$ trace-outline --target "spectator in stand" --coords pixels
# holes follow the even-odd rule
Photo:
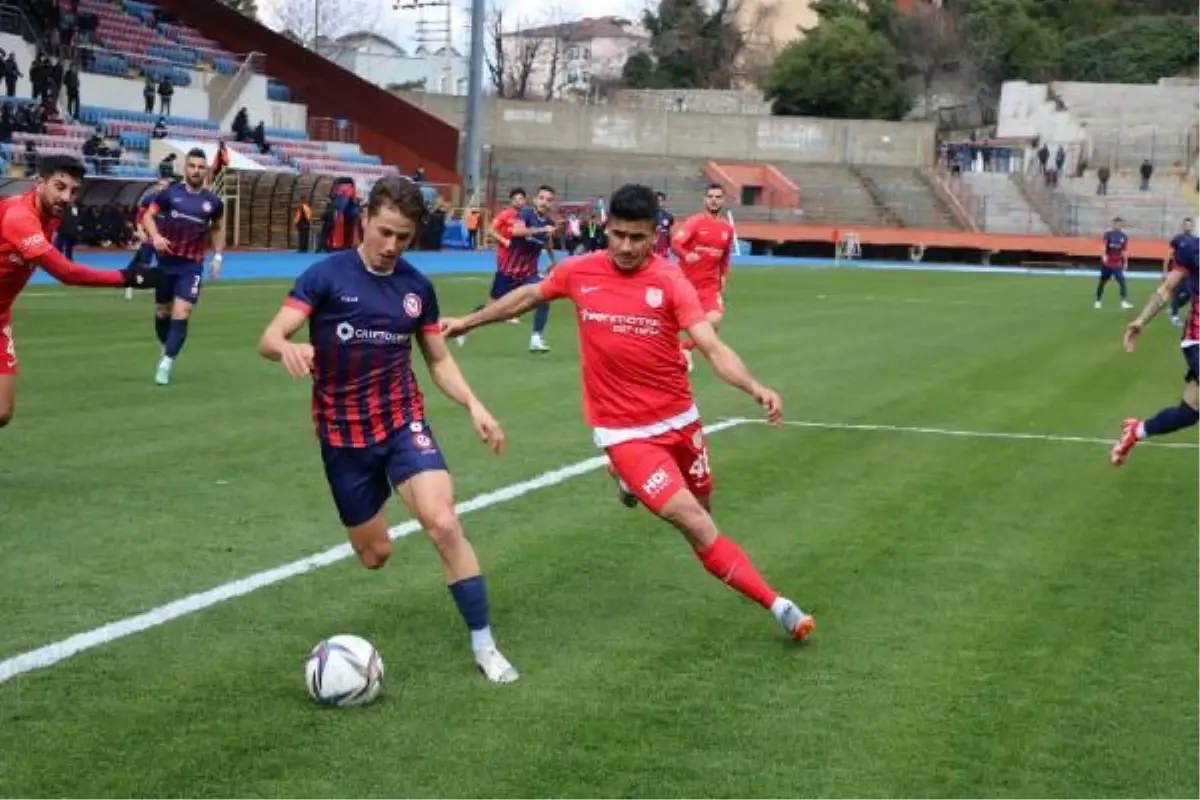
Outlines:
[[[74,249],[80,237],[79,212],[77,206],[71,204],[64,212],[61,218],[61,225],[55,238],[54,245],[68,260],[74,260]]]
[[[301,200],[295,211],[294,220],[297,236],[297,249],[299,253],[307,253],[309,249],[312,219],[312,209],[306,201],[302,199]]]
[[[144,113],[149,114],[153,113],[156,94],[156,87],[154,81],[150,76],[146,76],[143,87]]]
[[[158,169],[158,174],[161,179],[172,180],[175,176],[175,170],[176,154],[171,153],[160,162]]]
[[[215,184],[218,177],[227,169],[231,162],[231,156],[224,139],[218,141],[218,147],[217,151],[214,155],[214,160],[211,169],[211,175],[213,184]]]
[[[151,138],[156,140],[168,138],[168,130],[165,117],[160,116],[157,121],[156,121],[151,133]]]
[[[49,62],[44,53],[39,52],[31,65],[30,70],[29,77],[31,85],[31,96],[36,100],[40,100],[46,92],[47,80],[49,76]]]
[[[63,85],[63,81],[65,72],[65,67],[62,60],[55,60],[49,67],[48,75],[49,79],[47,85],[49,93],[55,95],[56,99]]]
[[[1050,154],[1050,151],[1047,145],[1043,143],[1037,152],[1037,156],[1040,167],[1040,172],[1044,173],[1047,171]]]
[[[7,143],[11,143],[13,134],[15,130],[15,122],[12,103],[6,101],[0,109],[0,142]]]
[[[1143,162],[1139,170],[1141,177],[1140,191],[1144,192],[1149,191],[1150,186],[1150,182],[1154,169],[1152,162],[1148,157]]]
[[[235,142],[243,143],[251,141],[251,131],[248,120],[248,110],[243,106],[236,114],[231,127]]]
[[[1060,144],[1057,148],[1055,154],[1055,166],[1057,171],[1060,175],[1064,173],[1066,158],[1065,148]]]
[[[14,97],[16,93],[16,87],[18,79],[24,76],[17,63],[13,53],[9,53],[7,58],[4,63],[4,78],[7,97]]]
[[[173,97],[174,89],[172,84],[168,76],[164,75],[158,86],[158,93],[160,104],[160,113],[166,116],[170,116],[171,112],[171,102]]]
[[[270,145],[266,138],[265,131],[265,124],[261,120],[254,129],[252,136],[252,140],[257,146],[260,154],[266,154],[270,152]]]
[[[36,147],[32,141],[27,141],[25,145],[25,149],[22,154],[24,163],[24,178],[34,178],[37,174],[39,156]]]
[[[1108,193],[1108,184],[1111,174],[1110,168],[1106,165],[1102,165],[1097,171],[1098,184],[1096,194],[1100,196],[1106,196]]]
[[[76,67],[73,63],[66,71],[63,76],[63,81],[67,95],[67,115],[74,119],[78,119],[80,115],[80,78]]]
[[[418,162],[412,176],[412,181],[419,184],[426,182],[426,177],[424,169],[422,165]]]

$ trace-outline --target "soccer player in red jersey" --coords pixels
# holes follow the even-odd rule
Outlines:
[[[279,361],[293,378],[313,377],[313,416],[329,487],[352,546],[364,568],[379,569],[388,559],[392,550],[385,507],[393,489],[430,536],[442,560],[450,593],[468,629],[476,664],[490,682],[509,683],[518,679],[517,672],[498,650],[491,631],[486,589],[479,562],[454,508],[454,486],[444,457],[425,417],[425,404],[412,367],[414,349],[419,347],[433,381],[446,396],[468,409],[475,431],[497,454],[503,446],[503,432],[473,393],[449,351],[439,325],[439,308],[433,284],[400,255],[412,242],[427,212],[419,187],[398,175],[376,181],[368,198],[361,245],[318,262],[303,273],[260,340],[259,351],[267,359]],[[289,341],[306,322],[309,328],[309,344]]]
[[[687,219],[672,241],[672,246],[684,274],[695,289],[706,317],[715,331],[719,330],[724,312],[723,294],[725,289],[735,235],[734,228],[723,214],[724,189],[715,183],[707,187],[703,210]],[[692,350],[696,344],[690,338],[682,344],[690,372],[692,366]]]
[[[702,426],[683,361],[679,356],[679,335],[686,331],[721,379],[754,397],[773,424],[782,420],[782,402],[779,395],[756,380],[733,350],[719,339],[693,288],[674,265],[652,254],[658,208],[653,189],[632,184],[615,191],[608,208],[608,250],[567,259],[542,283],[518,288],[492,304],[463,318],[442,320],[448,336],[518,314],[555,299],[569,298],[577,308],[585,414],[597,445],[606,450],[613,472],[649,510],[680,530],[708,572],[770,611],[786,631],[798,641],[814,630],[813,618],[766,583],[741,547],[720,532],[709,512],[713,484]]]
[[[14,413],[18,364],[12,322],[12,305],[37,268],[41,267],[59,281],[69,285],[141,289],[156,288],[159,277],[137,264],[122,270],[93,270],[68,260],[50,245],[63,217],[70,209],[82,186],[85,170],[81,162],[69,156],[51,156],[41,159],[34,187],[29,191],[0,201],[0,428],[10,423]]]

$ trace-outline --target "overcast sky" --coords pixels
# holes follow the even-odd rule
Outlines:
[[[647,0],[487,0],[489,7],[494,6],[504,9],[507,28],[516,28],[518,21],[528,24],[544,23],[553,10],[567,20],[611,14],[623,15],[633,19],[638,18]],[[346,8],[358,10],[362,14],[346,14],[347,17],[362,17],[367,27],[393,39],[403,46],[411,48],[416,24],[422,12],[429,18],[444,18],[445,9],[430,8],[423,11],[392,11],[394,0],[340,0],[333,2],[325,1],[342,13]],[[286,8],[307,20],[311,17],[314,0],[258,0],[261,18],[270,25],[279,9]],[[451,0],[455,41],[461,49],[466,46],[470,13],[468,0]]]

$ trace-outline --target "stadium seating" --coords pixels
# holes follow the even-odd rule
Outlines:
[[[1037,235],[1050,235],[1052,231],[1009,174],[996,172],[967,171],[950,181],[980,230],[991,233],[1015,233]]]
[[[958,230],[963,227],[950,209],[940,200],[927,179],[917,170],[905,167],[889,167],[861,165],[854,169],[860,180],[869,181],[878,192],[879,199],[904,227]]]
[[[1098,236],[1117,215],[1123,218],[1130,235],[1151,238],[1168,238],[1178,232],[1181,221],[1184,217],[1196,215],[1196,209],[1189,206],[1180,189],[1180,182],[1172,176],[1163,176],[1152,180],[1148,191],[1140,191],[1139,180],[1125,175],[1117,174],[1110,178],[1107,195],[1096,195],[1097,183],[1094,176],[1061,181],[1055,194],[1059,199],[1061,208],[1067,209],[1064,220],[1065,232],[1072,235]]]

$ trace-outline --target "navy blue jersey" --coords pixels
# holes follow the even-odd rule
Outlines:
[[[499,267],[499,272],[509,278],[516,279],[525,278],[537,274],[540,257],[549,239],[549,235],[543,233],[525,237],[514,236],[510,238],[506,261]],[[541,228],[551,224],[549,218],[540,214],[532,207],[526,207],[518,210],[518,219],[529,229]]]
[[[1124,231],[1112,230],[1106,230],[1103,236],[1104,253],[1103,258],[1103,266],[1111,268],[1123,268],[1125,263],[1125,254],[1128,246],[1129,238]]]
[[[1178,263],[1178,253],[1181,247],[1185,246],[1189,241],[1193,242],[1197,241],[1197,237],[1193,234],[1185,233],[1178,233],[1170,241],[1169,246],[1170,256],[1173,263]]]
[[[1184,328],[1182,339],[1185,347],[1200,341],[1200,239],[1193,236],[1186,238],[1173,253],[1174,270],[1182,272],[1186,275],[1185,279],[1192,303]]]
[[[432,282],[403,259],[398,260],[394,272],[382,276],[369,271],[356,250],[346,250],[314,264],[299,276],[285,303],[308,314],[310,341],[315,351],[313,379],[312,411],[318,437],[333,447],[366,448],[386,441],[394,434],[424,419],[424,401],[412,368],[413,335],[439,332],[439,308]]]
[[[210,245],[212,228],[219,223],[223,215],[223,203],[214,193],[206,189],[193,192],[181,182],[168,187],[155,197],[147,213],[153,213],[158,232],[171,243],[170,253],[160,254],[159,263],[163,268],[182,267],[192,268],[203,263],[206,251]]]

